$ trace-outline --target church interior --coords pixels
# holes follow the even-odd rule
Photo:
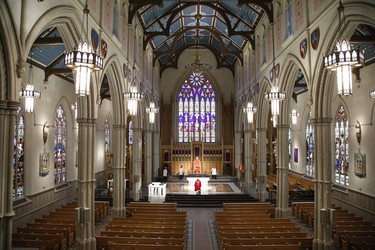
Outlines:
[[[375,61],[375,2],[370,0],[124,0],[0,0],[0,249],[192,249],[375,249],[375,155],[371,153],[375,146]]]

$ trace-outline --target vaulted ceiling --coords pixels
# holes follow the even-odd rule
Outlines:
[[[272,0],[240,0],[236,1],[232,0],[202,0],[198,1],[186,0],[148,0],[142,1],[134,0],[130,0],[129,23],[137,15],[143,27],[145,38],[143,42],[143,47],[150,43],[154,52],[154,63],[157,59],[161,66],[161,71],[169,67],[177,67],[177,62],[179,57],[184,50],[190,47],[204,47],[210,50],[215,55],[218,67],[228,67],[234,74],[234,65],[237,60],[243,61],[243,48],[249,42],[253,47],[255,43],[254,32],[263,14],[266,14],[272,22]]]
[[[143,44],[144,48],[149,42],[154,51],[154,62],[158,60],[161,66],[161,71],[169,67],[177,67],[178,58],[184,50],[193,47],[206,48],[212,51],[216,58],[218,67],[228,67],[234,74],[234,66],[237,60],[243,61],[242,51],[247,42],[254,46],[254,31],[259,22],[260,17],[266,14],[272,23],[272,15],[271,0],[202,0],[198,1],[186,0],[130,0],[129,19],[137,16],[141,22],[145,33]],[[49,76],[55,75],[73,83],[72,71],[64,65],[64,57],[66,48],[57,27],[50,27],[41,33],[35,41],[26,61],[43,70],[45,74],[45,80],[48,80]],[[365,51],[366,66],[375,62],[375,27],[365,24],[359,24],[350,40],[351,44],[359,47]],[[295,95],[305,92],[307,87],[303,75],[298,75],[294,84]],[[101,89],[101,99],[110,99],[108,80],[104,78]]]

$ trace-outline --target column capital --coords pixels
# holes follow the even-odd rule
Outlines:
[[[12,101],[0,100],[0,110],[17,111],[21,105],[21,103],[20,102]]]
[[[255,129],[259,132],[266,132],[267,130],[267,128],[257,128]]]
[[[88,124],[96,124],[97,119],[93,118],[77,118],[77,122],[79,125]]]

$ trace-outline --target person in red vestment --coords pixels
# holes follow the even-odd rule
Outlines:
[[[194,184],[194,188],[196,189],[194,189],[197,193],[195,194],[200,195],[201,193],[201,181],[198,179],[197,179]]]

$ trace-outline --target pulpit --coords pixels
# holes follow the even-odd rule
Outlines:
[[[152,182],[152,183],[148,185],[149,191],[148,195],[148,199],[150,203],[161,203],[165,202],[166,194],[166,184],[163,184],[159,182]]]

